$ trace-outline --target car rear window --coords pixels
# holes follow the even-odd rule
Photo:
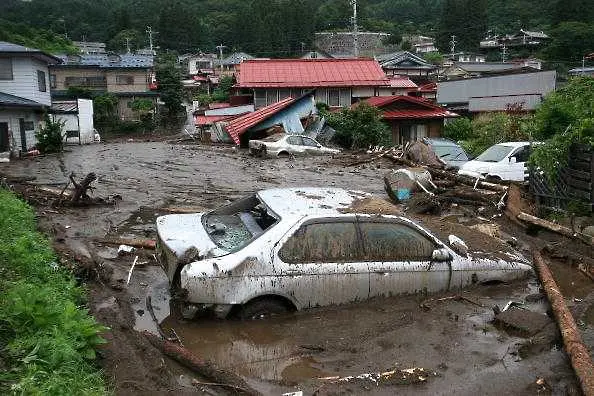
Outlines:
[[[276,134],[274,135],[270,135],[261,140],[263,141],[270,142],[274,142],[278,141],[284,137],[284,135],[282,134]]]
[[[359,224],[362,234],[364,257],[365,261],[421,261],[430,260],[435,246],[428,238],[408,225],[394,223],[374,222],[364,222]]]

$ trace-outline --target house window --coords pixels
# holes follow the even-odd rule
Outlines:
[[[54,74],[50,74],[50,87],[51,89],[55,89],[57,86],[57,82],[56,75]]]
[[[0,80],[13,80],[13,76],[12,59],[8,58],[0,58]]]
[[[340,97],[339,90],[337,89],[332,89],[328,90],[328,105],[334,107],[340,106]]]
[[[278,91],[275,89],[270,89],[266,91],[266,104],[269,105],[277,102],[278,100]]]
[[[280,89],[279,92],[279,100],[282,100],[290,96],[291,96],[291,90],[289,89]]]
[[[46,76],[45,72],[39,70],[37,71],[38,87],[39,91],[43,92],[47,92]]]
[[[340,89],[340,106],[344,107],[352,105],[351,104],[351,90],[349,89]]]
[[[23,125],[25,131],[31,131],[35,130],[35,125],[33,121],[25,121]]]
[[[65,84],[66,88],[80,86],[78,87],[99,88],[105,88],[107,86],[105,77],[98,76],[94,77],[65,77]]]
[[[256,109],[263,107],[266,105],[266,91],[261,89],[258,89],[254,90],[254,105]]]
[[[121,85],[133,85],[134,83],[134,78],[133,76],[125,75],[116,75],[116,84]]]

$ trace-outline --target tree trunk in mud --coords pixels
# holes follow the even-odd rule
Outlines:
[[[565,303],[564,298],[557,285],[545,261],[538,250],[533,250],[534,263],[540,280],[544,288],[561,332],[565,349],[571,361],[572,366],[578,378],[585,396],[594,396],[594,365],[590,357],[587,347],[583,343],[579,331],[573,318]]]
[[[521,212],[518,216],[518,219],[540,227],[545,228],[549,230],[571,238],[575,238],[582,241],[591,246],[594,244],[594,238],[590,237],[590,236],[575,232],[568,228],[552,222]]]
[[[199,358],[187,349],[181,346],[165,340],[147,331],[143,331],[143,335],[147,338],[152,345],[158,349],[165,355],[173,359],[182,365],[190,369],[194,372],[203,377],[221,384],[225,384],[230,385],[248,395],[259,395],[259,392],[254,390],[240,377],[233,372],[221,369],[217,367],[212,363],[208,361]]]
[[[90,174],[89,172],[79,185],[74,179],[74,175],[72,174],[70,175],[70,179],[75,188],[71,198],[71,203],[79,203],[81,200],[86,201],[90,199],[86,191],[90,188],[90,184],[98,178],[92,171]]]

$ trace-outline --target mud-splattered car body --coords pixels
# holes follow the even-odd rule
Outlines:
[[[306,136],[287,134],[276,134],[261,140],[249,140],[249,152],[253,155],[267,157],[279,157],[293,155],[299,156],[304,155],[320,155],[335,154],[340,152],[340,150],[323,146],[313,138]]]
[[[185,302],[213,309],[218,316],[225,317],[233,308],[266,298],[273,298],[297,310],[313,307],[361,301],[374,297],[414,293],[427,293],[459,289],[473,284],[497,281],[507,282],[527,276],[532,272],[531,266],[519,255],[509,253],[506,260],[481,252],[471,252],[466,256],[457,253],[425,228],[409,219],[400,216],[351,213],[350,209],[355,202],[367,195],[363,193],[331,188],[293,188],[264,190],[225,207],[206,213],[161,216],[157,220],[159,258],[174,289],[180,290]]]

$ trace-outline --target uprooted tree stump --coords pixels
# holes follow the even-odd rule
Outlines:
[[[69,178],[74,187],[74,191],[71,196],[70,202],[74,204],[82,202],[80,201],[86,202],[92,200],[87,193],[88,190],[92,190],[91,183],[98,179],[94,172],[89,172],[85,177],[79,185],[74,179],[74,173],[71,173]]]

